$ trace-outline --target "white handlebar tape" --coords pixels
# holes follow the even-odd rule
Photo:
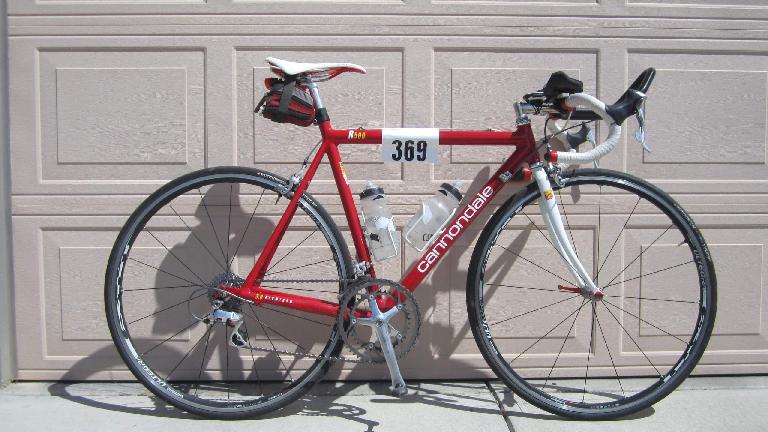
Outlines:
[[[606,107],[604,103],[594,97],[584,93],[577,93],[569,96],[567,100],[568,107],[581,107],[592,111],[598,114],[602,119],[610,124],[609,134],[605,141],[593,149],[584,153],[570,152],[557,152],[557,161],[567,163],[578,162],[576,163],[592,162],[601,158],[614,149],[620,139],[621,131],[621,126],[615,123],[611,117],[606,111]]]

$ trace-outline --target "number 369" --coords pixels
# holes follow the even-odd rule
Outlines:
[[[413,161],[414,159],[418,161],[425,161],[427,157],[427,142],[423,140],[415,141],[411,140],[407,140],[404,142],[400,140],[394,140],[392,143],[394,147],[394,151],[391,156],[393,161],[399,161],[403,160],[408,161]]]

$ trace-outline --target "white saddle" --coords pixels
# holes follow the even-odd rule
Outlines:
[[[366,73],[365,69],[359,65],[348,63],[306,63],[292,62],[271,57],[267,57],[266,60],[272,68],[272,70],[280,75],[316,75],[321,79],[330,79],[344,72]]]

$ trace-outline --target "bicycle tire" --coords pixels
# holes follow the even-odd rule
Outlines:
[[[689,215],[668,195],[650,183],[624,173],[602,169],[579,169],[562,173],[562,186],[554,185],[564,223],[572,241],[577,227],[587,232],[597,218],[597,228],[586,234],[575,234],[583,240],[576,248],[591,276],[596,282],[605,267],[624,268],[603,287],[606,295],[601,301],[570,293],[582,302],[575,311],[573,303],[561,314],[572,297],[565,291],[552,285],[530,286],[526,283],[497,283],[498,277],[523,278],[536,274],[536,278],[555,281],[568,273],[556,268],[546,268],[526,253],[557,255],[545,228],[534,220],[539,216],[527,211],[541,198],[535,183],[519,191],[498,209],[483,230],[474,249],[468,273],[466,298],[471,330],[484,359],[497,376],[514,392],[528,402],[551,413],[570,418],[593,420],[618,418],[646,409],[668,395],[688,376],[703,354],[712,332],[716,314],[716,277],[713,262],[703,237]],[[600,236],[604,209],[610,209],[614,229],[624,222],[607,254],[602,257],[614,234]],[[661,271],[644,271],[642,263],[651,268],[658,262],[689,254],[691,259],[683,273],[682,266],[663,266]],[[610,257],[618,244],[619,249],[641,251],[634,260]],[[653,279],[671,275],[680,283],[672,290],[660,289],[664,284]],[[578,321],[582,308],[590,302],[593,314]],[[621,351],[612,352],[607,338],[620,343]],[[518,326],[508,332],[501,331],[500,324],[510,325],[516,321]],[[649,242],[667,223],[664,218],[671,224],[654,241]],[[513,237],[518,242],[506,247],[506,236]],[[562,204],[567,191],[572,193],[568,205]],[[611,288],[621,288],[621,295],[611,295]],[[554,328],[540,323],[551,317]],[[677,234],[668,235],[677,232],[684,241],[676,245]],[[645,296],[664,291],[666,296]],[[614,194],[604,195],[604,189],[610,189]],[[655,250],[657,259],[646,254]],[[567,269],[558,255],[555,260]],[[620,282],[613,282],[626,271]],[[660,304],[667,308],[657,313]]]
[[[201,256],[208,258],[222,268],[228,277],[235,265],[236,257],[243,243],[250,243],[254,228],[252,223],[257,210],[267,192],[271,202],[281,200],[286,204],[290,198],[283,197],[287,181],[279,176],[258,170],[240,167],[217,167],[193,172],[173,180],[148,197],[132,214],[118,235],[110,256],[105,277],[105,310],[109,329],[120,356],[137,379],[157,396],[175,407],[193,414],[215,419],[237,419],[257,416],[277,410],[298,399],[326,374],[331,362],[327,357],[339,355],[343,344],[334,319],[328,317],[328,329],[314,330],[311,324],[288,317],[288,327],[281,327],[282,333],[274,325],[283,315],[274,315],[275,321],[264,324],[265,314],[274,314],[257,305],[251,308],[252,315],[242,306],[244,316],[251,316],[251,322],[257,321],[263,331],[263,343],[274,348],[288,340],[295,343],[297,353],[306,340],[296,337],[286,336],[287,328],[308,333],[321,333],[315,342],[323,349],[317,353],[324,358],[300,359],[298,354],[295,364],[312,362],[302,368],[295,366],[302,374],[296,378],[291,374],[282,354],[267,354],[256,359],[253,349],[257,331],[246,332],[249,351],[253,364],[250,369],[243,366],[234,372],[230,371],[230,356],[235,348],[223,343],[209,351],[209,343],[219,334],[223,334],[226,341],[233,336],[225,323],[213,324],[201,322],[201,315],[193,311],[199,300],[192,301],[192,293],[186,303],[188,311],[192,316],[193,327],[185,329],[162,341],[159,348],[153,344],[172,333],[163,320],[172,320],[166,310],[159,307],[152,318],[152,329],[158,328],[162,334],[149,339],[153,345],[149,351],[143,351],[149,344],[139,336],[131,338],[131,330],[141,333],[149,326],[147,322],[131,321],[126,314],[134,312],[124,310],[129,303],[135,303],[140,310],[144,300],[133,300],[124,295],[129,291],[141,291],[141,289],[126,289],[126,276],[133,271],[128,267],[141,257],[132,257],[131,253],[151,247],[137,247],[137,237],[146,246],[153,240],[139,235],[146,231],[159,242],[168,253],[164,257],[164,263],[172,263],[183,258]],[[311,252],[331,255],[333,262],[324,264],[328,273],[334,273],[339,282],[329,282],[328,297],[336,300],[345,280],[352,276],[351,261],[346,243],[333,220],[319,203],[306,192],[299,200],[298,211],[294,220],[303,212],[314,224],[316,228],[310,235],[320,231],[324,240]],[[209,211],[223,213],[224,204],[219,204],[223,209],[216,209],[216,202],[227,202],[217,193],[225,192],[229,183],[229,214],[227,227],[227,256],[220,263],[215,243],[222,241],[221,233],[204,237],[207,231],[197,228],[206,226],[206,220],[202,215],[199,225],[192,229],[174,206],[181,207],[198,199],[194,193],[196,188],[205,211],[199,211],[200,203],[196,208],[196,212],[206,213],[214,234],[218,231]],[[241,190],[263,190],[244,229],[241,239],[230,260],[229,253],[234,244],[230,244],[233,208],[232,204],[235,184],[239,185],[237,198],[252,203],[256,200],[255,194],[249,195]],[[170,218],[189,240],[178,247],[168,248],[164,241],[171,231],[167,229],[147,228],[156,219],[158,225],[172,223],[162,218]],[[206,368],[203,378],[203,364],[211,364],[215,349],[219,350],[219,362],[226,356],[226,373],[222,370],[224,366]],[[206,264],[188,266],[182,262],[189,272],[183,274],[197,284],[192,275],[204,275]],[[182,358],[180,353],[186,350],[194,339],[190,334],[205,323],[204,333]],[[205,350],[200,357],[200,371],[194,379],[195,370],[190,366],[191,359],[201,354],[203,337],[205,337]],[[180,363],[163,379],[170,366],[165,366],[166,358],[171,355],[175,355],[174,361],[181,357]],[[209,306],[204,302],[209,301],[211,288],[201,288],[197,290],[209,294],[200,301],[201,308]],[[157,270],[157,277],[172,273],[161,265],[149,265]],[[158,286],[154,292],[180,291],[186,288]],[[198,248],[196,253],[182,254],[186,247],[190,249],[198,243],[207,249]],[[318,322],[316,318],[303,318],[298,311],[290,311],[291,316]],[[216,241],[209,249],[201,238],[210,239],[215,236]],[[151,351],[157,353],[162,349],[166,350],[166,356],[156,355],[156,359],[151,359]],[[176,353],[177,348],[162,347],[163,343],[177,344],[182,350]],[[271,234],[270,225],[266,224],[260,231]],[[236,358],[242,363],[241,352],[234,352],[233,362]],[[176,307],[173,315],[186,316],[177,310],[184,308]],[[206,391],[210,393],[210,399],[200,396]],[[262,225],[270,219],[266,217],[258,221]],[[323,343],[322,336],[327,330],[327,341]],[[242,212],[238,216],[245,220],[247,212]],[[179,333],[190,335],[187,342]],[[279,213],[272,213],[272,219],[279,217]],[[182,279],[179,272],[173,271],[177,278]],[[261,313],[254,320],[255,309]],[[223,399],[224,386],[226,386],[226,400]],[[236,392],[243,397],[231,398]],[[271,266],[277,266],[277,255]],[[159,288],[180,288],[171,290],[163,290]],[[132,293],[136,295],[150,295],[141,293]],[[257,380],[252,379],[255,371]],[[201,191],[207,187],[205,195]],[[155,245],[155,250],[163,250]],[[143,280],[141,275],[135,279]],[[258,330],[254,324],[252,330]]]

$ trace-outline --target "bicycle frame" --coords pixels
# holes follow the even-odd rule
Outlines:
[[[319,148],[294,191],[286,210],[269,239],[265,247],[241,288],[220,287],[235,295],[258,304],[269,304],[286,308],[335,317],[340,309],[338,304],[311,297],[284,293],[263,288],[259,286],[280,243],[296,211],[299,199],[309,186],[324,156],[328,157],[354,244],[357,260],[370,263],[369,274],[375,278],[375,273],[351,190],[348,184],[339,151],[338,145],[373,145],[382,144],[382,129],[333,129],[330,120],[326,119],[319,122],[322,140]],[[504,177],[517,171],[524,163],[533,164],[540,161],[530,123],[519,125],[514,131],[495,131],[439,130],[439,145],[495,145],[514,146],[515,150],[502,164],[475,196],[466,200],[467,204],[445,226],[439,237],[429,246],[400,282],[404,287],[413,292],[420,283],[434,268],[450,248],[484,210],[509,179]]]

